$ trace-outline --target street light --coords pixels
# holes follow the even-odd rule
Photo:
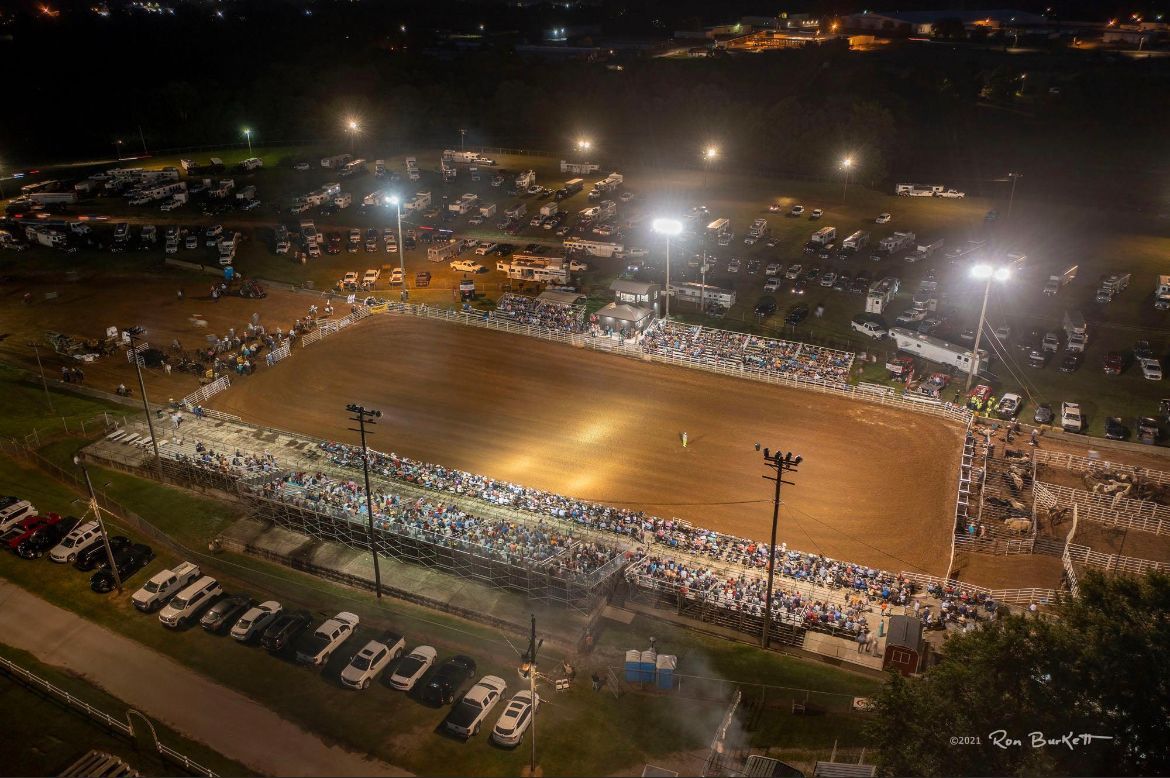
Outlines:
[[[386,205],[394,205],[396,209],[397,219],[398,242],[397,246],[400,262],[400,271],[402,275],[403,288],[401,297],[404,302],[408,297],[408,292],[404,264],[401,213],[401,200],[396,194],[385,198]]]
[[[774,571],[776,559],[776,541],[781,484],[795,485],[791,482],[783,481],[783,475],[787,472],[794,472],[803,460],[802,456],[794,456],[791,452],[771,454],[769,448],[764,448],[763,453],[765,464],[775,472],[775,476],[762,476],[766,479],[775,481],[772,522],[769,551],[768,572],[762,642],[764,648],[769,647],[772,616],[771,610],[773,587]],[[756,449],[760,448],[757,442]]]
[[[1018,179],[1022,177],[1022,174],[1018,172],[1009,172],[1008,175],[1012,182],[1009,199],[1009,204],[1007,216],[1010,218],[1014,201],[1014,193]]]
[[[354,149],[354,141],[356,133],[360,130],[360,126],[357,120],[351,118],[347,122],[346,128],[350,135],[351,141],[351,154]]]
[[[670,238],[681,233],[682,225],[678,220],[667,218],[656,218],[651,225],[654,231],[665,236],[666,242],[666,293],[664,318],[669,320],[670,282]]]
[[[985,292],[983,298],[981,310],[974,343],[972,358],[969,365],[965,391],[969,391],[973,382],[974,374],[980,366],[979,350],[991,285],[993,280],[1003,282],[1009,279],[1011,275],[1010,269],[1006,267],[995,267],[982,263],[974,266],[971,270],[972,277],[978,280],[986,280]]]
[[[372,503],[372,495],[369,477],[369,455],[366,440],[366,424],[377,424],[373,419],[381,418],[382,414],[380,410],[370,409],[358,404],[351,403],[346,406],[347,410],[354,414],[349,420],[358,422],[359,430],[350,429],[350,431],[359,431],[361,436],[362,458],[368,517],[369,535],[374,567],[376,596],[380,600],[382,595],[381,591],[380,574],[374,523],[374,515]]]
[[[149,432],[153,446],[160,482],[165,481],[157,437],[154,431],[150,408],[142,372],[142,359],[134,341],[146,331],[141,326],[135,326],[126,331],[129,338],[131,355],[135,366],[141,394]]]
[[[842,169],[845,171],[844,176],[843,202],[845,202],[847,195],[847,189],[849,181],[849,177],[853,164],[853,160],[851,157],[847,157],[842,160],[841,165]]]
[[[592,142],[587,139],[579,139],[576,144],[578,150],[584,152],[588,152],[592,147]]]
[[[122,159],[120,150],[123,143],[121,139],[115,141],[115,145],[117,160],[119,161]]]
[[[252,153],[251,137],[252,131],[248,128],[244,128],[243,133],[247,140],[249,152],[250,156]]]

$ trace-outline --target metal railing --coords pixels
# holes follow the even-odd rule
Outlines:
[[[201,387],[197,390],[186,396],[182,400],[182,404],[188,407],[200,405],[211,397],[225,390],[230,387],[230,379],[225,375]]]
[[[1038,504],[1049,506],[1071,507],[1075,505],[1080,510],[1080,518],[1109,526],[1120,527],[1161,535],[1170,535],[1170,507],[1146,501],[1126,498],[1119,495],[1104,495],[1045,482],[1036,481],[1033,486]]]
[[[129,723],[116,718],[10,660],[0,656],[0,669],[26,685],[34,687],[64,703],[69,707],[86,715],[115,733],[130,738],[134,738],[134,729]],[[217,778],[217,774],[183,754],[162,743],[155,737],[156,751],[174,763],[180,764],[187,770],[212,778]]]
[[[1067,453],[1050,451],[1045,449],[1037,449],[1034,453],[1036,462],[1081,473],[1097,473],[1109,471],[1128,473],[1140,479],[1163,485],[1170,485],[1170,472],[1085,457]]]
[[[370,315],[369,307],[362,305],[357,307],[355,311],[345,316],[335,320],[331,319],[321,321],[317,328],[302,336],[301,343],[302,348],[317,342],[326,337],[345,328]]]
[[[903,572],[899,576],[922,587],[935,586],[960,592],[988,595],[999,604],[1029,604],[1033,602],[1040,604],[1053,604],[1064,594],[1058,590],[1041,588],[992,589],[954,580],[949,580],[923,574]]]

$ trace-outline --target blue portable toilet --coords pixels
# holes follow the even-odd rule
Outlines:
[[[625,669],[625,679],[627,682],[634,683],[640,682],[641,678],[641,653],[637,650],[629,650],[626,652]]]
[[[646,650],[641,653],[640,669],[641,673],[640,680],[645,683],[653,683],[655,678],[657,665],[657,653],[653,650]]]
[[[223,269],[224,279],[229,283],[233,280],[235,273],[234,267],[229,265]]]
[[[677,656],[673,655],[659,655],[656,662],[657,676],[657,687],[660,689],[669,690],[673,689],[673,678],[677,665]]]

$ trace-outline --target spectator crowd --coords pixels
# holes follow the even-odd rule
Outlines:
[[[585,332],[587,327],[584,317],[584,306],[569,305],[511,293],[506,293],[501,297],[492,313],[492,317],[505,319],[519,324],[542,327],[556,331],[577,334]]]

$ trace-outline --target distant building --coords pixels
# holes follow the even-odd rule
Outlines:
[[[624,279],[618,279],[611,283],[610,289],[614,294],[616,303],[636,306],[650,309],[656,317],[660,315],[659,304],[660,304],[661,288],[658,284]]]
[[[958,20],[968,32],[976,29],[993,30],[1048,26],[1050,22],[1045,16],[1018,10],[1003,9],[978,11],[946,10],[869,12],[856,13],[843,17],[844,27],[849,30],[871,32],[894,35],[932,36],[937,23],[943,20]]]
[[[923,622],[918,618],[902,615],[895,615],[890,618],[889,627],[885,645],[882,670],[894,669],[904,676],[908,676],[919,671],[923,652]]]

